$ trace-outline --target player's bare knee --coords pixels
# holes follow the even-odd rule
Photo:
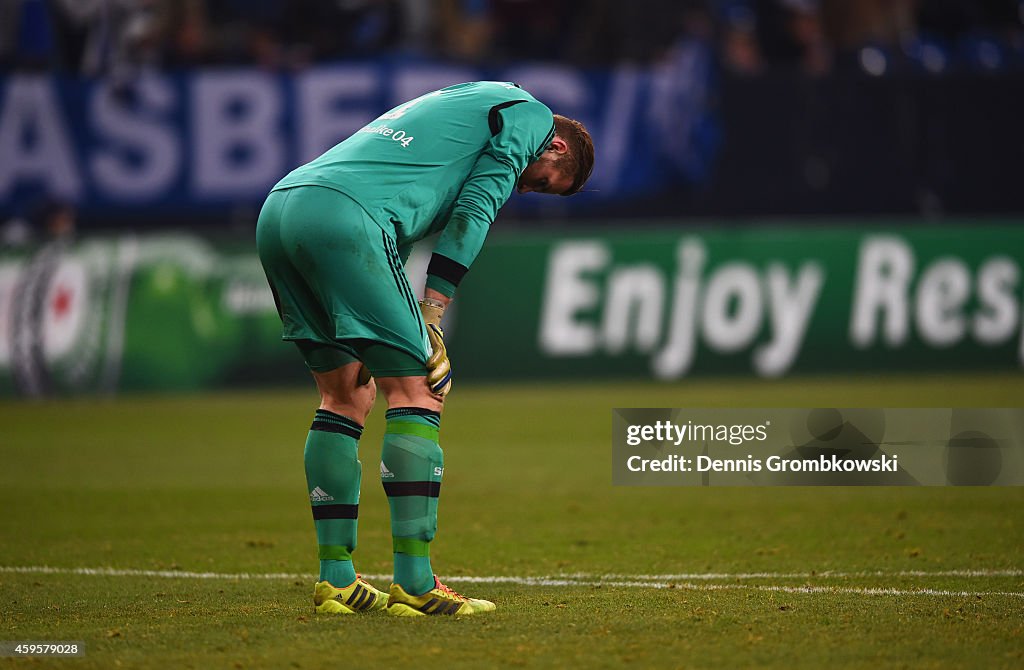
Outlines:
[[[349,418],[365,426],[366,419],[374,404],[376,392],[375,385],[371,382],[347,398],[339,398],[332,396],[321,396],[320,408]]]
[[[321,408],[347,417],[360,423],[364,423],[375,402],[377,389],[372,377],[367,384],[358,384],[358,371],[361,365],[357,363],[324,373],[313,373],[321,398]]]
[[[443,409],[444,403],[443,399],[431,393],[428,386],[425,383],[422,390],[412,397],[408,406],[413,406],[441,413]],[[391,406],[389,400],[389,407]]]
[[[339,412],[363,425],[375,402],[377,390],[375,382],[372,378],[367,384],[355,386],[343,399],[332,399],[332,403],[344,408],[346,412]]]
[[[391,377],[380,379],[380,386],[387,399],[389,408],[404,407],[417,407],[437,412],[441,412],[443,408],[443,399],[431,393],[424,377]]]
[[[443,409],[443,401],[436,396],[430,393],[428,388],[425,387],[422,393],[405,394],[401,393],[392,395],[387,397],[389,408],[402,407],[416,407],[441,413]]]

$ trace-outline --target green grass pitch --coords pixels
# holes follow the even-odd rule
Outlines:
[[[403,620],[380,614],[335,618],[314,617],[310,601],[316,550],[302,472],[302,446],[316,401],[311,389],[0,404],[0,640],[84,640],[84,659],[0,659],[0,667],[305,668],[433,667],[880,668],[1024,668],[1024,488],[617,488],[610,486],[610,409],[614,407],[1017,406],[1024,397],[1024,375],[697,381],[669,385],[600,383],[544,386],[456,386],[441,431],[447,466],[433,566],[458,590],[498,602],[496,614],[463,620],[437,617]],[[387,505],[376,476],[383,416],[377,408],[360,446],[364,472],[357,570],[375,576],[391,571]],[[78,568],[114,568],[111,574],[73,574]],[[178,578],[115,571],[187,572]],[[54,573],[10,571],[43,566],[59,569]]]

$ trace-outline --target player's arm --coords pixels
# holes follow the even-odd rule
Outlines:
[[[439,238],[428,268],[427,287],[450,298],[481,249],[490,226],[501,206],[508,200],[523,170],[543,152],[554,136],[553,116],[546,106],[533,100],[511,101],[491,108],[487,121],[492,136],[464,183],[451,216]]]
[[[428,268],[425,296],[420,306],[433,352],[427,363],[429,383],[434,394],[444,396],[451,390],[452,372],[444,343],[440,320],[457,287],[480,251],[489,228],[499,209],[509,198],[521,173],[546,147],[553,137],[553,117],[547,107],[535,101],[523,100],[496,106],[490,110],[487,122],[493,136],[465,181],[450,219],[440,236]]]
[[[431,353],[426,364],[428,370],[427,377],[427,382],[432,393],[441,397],[445,396],[450,392],[452,385],[452,372],[444,341],[444,334],[440,324],[444,311],[450,302],[451,298],[427,287],[424,293],[424,298],[418,302],[426,329],[428,338],[431,348]]]
[[[452,300],[452,298],[437,291],[429,288],[426,288],[424,292],[424,300],[432,300],[440,304],[442,308],[446,308]]]

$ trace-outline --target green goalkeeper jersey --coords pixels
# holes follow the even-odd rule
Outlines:
[[[457,276],[472,264],[500,207],[508,200],[526,166],[539,158],[555,136],[552,112],[527,92],[511,82],[471,82],[452,86],[429,93],[388,111],[316,159],[292,171],[275,186],[274,190],[304,185],[319,185],[340,191],[360,204],[379,226],[394,237],[403,256],[407,257],[411,244],[435,232],[441,231],[434,253],[457,263]],[[461,277],[451,276],[454,284]]]

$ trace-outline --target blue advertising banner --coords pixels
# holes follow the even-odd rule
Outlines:
[[[482,79],[515,80],[557,112],[583,121],[593,135],[599,158],[588,192],[568,206],[579,207],[665,188],[673,183],[702,180],[714,148],[715,129],[706,104],[710,79],[710,56],[700,44],[678,48],[672,57],[650,69],[625,66],[609,71],[585,72],[548,65],[519,65],[498,71],[430,62],[375,62],[321,66],[295,73],[275,73],[254,68],[208,69],[175,73],[149,72],[127,83],[18,73],[0,80],[0,214],[11,215],[43,197],[58,198],[91,210],[159,207],[163,211],[213,210],[242,203],[259,203],[271,185],[292,168],[306,162],[400,102],[452,83]],[[509,204],[526,210],[537,206],[533,197]]]

